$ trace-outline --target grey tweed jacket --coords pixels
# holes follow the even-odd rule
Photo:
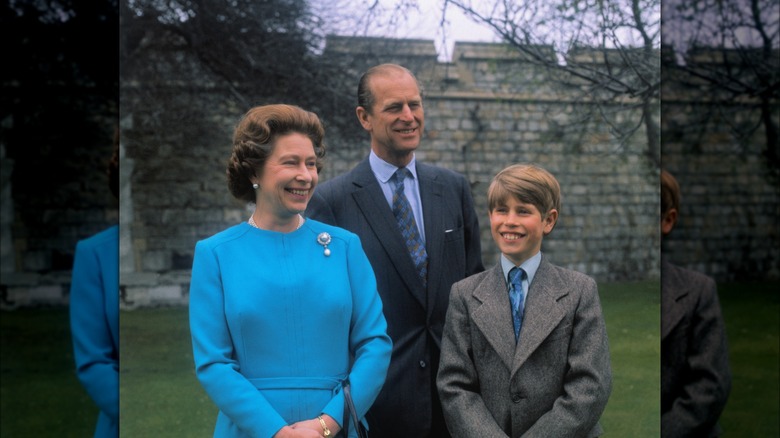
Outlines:
[[[712,278],[700,273],[675,266],[663,259],[662,263],[661,376],[661,434],[662,438],[697,437],[715,437],[721,434],[718,420],[725,407],[731,388],[731,375],[729,366],[727,341],[717,293],[717,285]]]
[[[448,427],[453,437],[593,437],[602,434],[602,429],[598,421],[607,403],[611,390],[611,370],[607,335],[595,281],[586,275],[550,264],[544,255],[529,290],[519,342],[515,343],[506,284],[500,264],[487,271],[469,277],[453,285],[445,325],[437,384]]]

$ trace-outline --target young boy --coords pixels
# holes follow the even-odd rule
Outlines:
[[[731,388],[731,374],[728,361],[728,349],[726,335],[717,292],[717,285],[714,279],[704,274],[673,265],[662,250],[661,270],[661,437],[668,438],[691,436],[708,437],[720,436],[722,432],[718,423],[719,418],[726,405]],[[671,233],[677,221],[680,208],[680,188],[676,179],[666,170],[661,171],[661,232],[663,240]]]
[[[500,262],[493,268],[455,283],[452,287],[444,330],[437,384],[448,428],[453,437],[594,437],[603,433],[599,421],[611,391],[611,372],[607,336],[595,281],[586,275],[550,264],[540,251],[543,237],[553,230],[560,211],[560,187],[553,175],[538,166],[520,164],[507,167],[495,176],[488,190],[489,219],[492,236],[501,252]],[[522,269],[518,275],[515,266]]]

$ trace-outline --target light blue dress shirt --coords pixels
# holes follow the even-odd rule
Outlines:
[[[523,288],[523,308],[525,308],[525,303],[527,299],[530,285],[532,282],[536,272],[540,265],[542,256],[540,251],[519,266],[521,268],[526,272],[526,275],[522,282]],[[510,270],[516,267],[502,252],[500,259],[501,265],[503,271],[504,279],[507,285],[507,291],[510,285],[509,274]]]
[[[413,154],[411,161],[406,167],[411,173],[414,180],[413,183],[407,180],[404,183],[404,193],[409,200],[422,242],[425,244],[425,234],[422,208],[422,204],[420,199],[419,180],[416,169],[416,160]],[[369,163],[372,170],[378,181],[389,206],[392,208],[393,186],[389,181],[396,171],[398,167],[383,160],[375,154],[372,149],[369,156]]]

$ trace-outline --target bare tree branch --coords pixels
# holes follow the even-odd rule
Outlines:
[[[633,0],[629,3],[605,0],[556,0],[545,2],[517,2],[510,0],[474,3],[467,0],[444,0],[444,6],[456,7],[473,20],[489,27],[505,42],[521,53],[526,61],[549,70],[553,79],[569,87],[575,87],[585,91],[592,101],[608,105],[627,99],[636,99],[640,102],[633,107],[642,110],[641,119],[646,132],[649,156],[657,162],[660,155],[660,143],[659,126],[655,113],[659,104],[660,90],[660,2],[656,0]],[[611,131],[621,145],[638,132],[638,126],[631,129],[617,128],[618,124],[610,122],[610,117],[614,117],[613,111],[599,108],[597,112],[612,127]],[[623,111],[630,108],[619,106]]]

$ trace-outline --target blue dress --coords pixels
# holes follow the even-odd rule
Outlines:
[[[356,234],[309,219],[299,229],[290,233],[267,231],[242,223],[196,243],[191,280],[189,312],[196,375],[207,393],[220,410],[214,432],[214,437],[270,437],[286,425],[325,413],[341,424],[343,415],[344,400],[340,382],[349,375],[354,403],[362,419],[384,384],[392,348],[373,271]],[[316,241],[322,231],[331,234],[330,256],[325,256],[323,246]]]
[[[94,435],[95,438],[118,437],[119,394],[118,361],[119,277],[119,241],[118,224],[89,238],[79,241],[76,247],[71,279],[69,313],[77,376],[88,394],[100,409]]]

